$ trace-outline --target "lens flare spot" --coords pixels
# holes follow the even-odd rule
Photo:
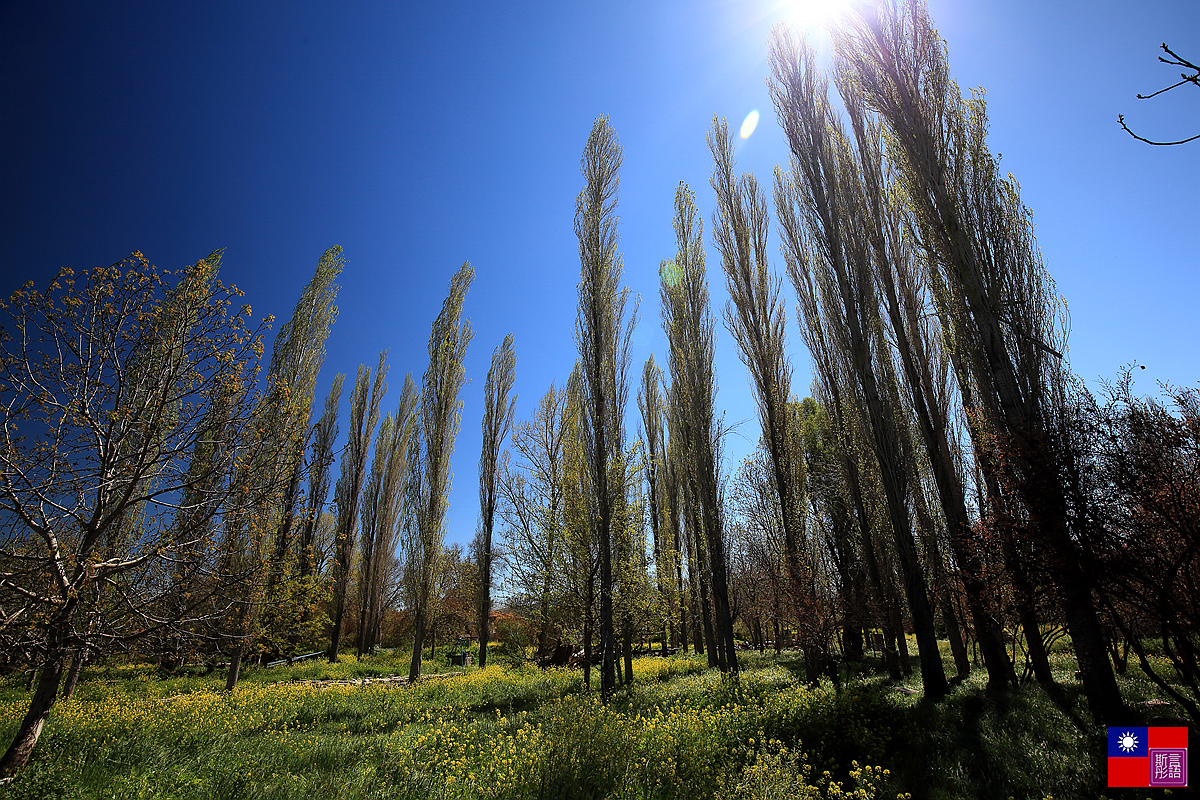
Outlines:
[[[741,126],[740,131],[740,138],[747,139],[752,135],[756,128],[759,121],[760,115],[758,110],[752,110],[746,117]]]

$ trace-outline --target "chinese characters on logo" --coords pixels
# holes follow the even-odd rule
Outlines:
[[[1187,748],[1151,748],[1149,752],[1150,758],[1150,773],[1149,786],[1182,787],[1187,785]]]

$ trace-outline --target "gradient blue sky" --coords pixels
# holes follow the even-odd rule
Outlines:
[[[389,347],[392,371],[385,409],[395,404],[404,373],[424,370],[429,329],[457,266],[470,259],[477,273],[465,307],[474,327],[448,523],[448,541],[467,542],[475,529],[483,383],[492,350],[510,330],[516,341],[518,416],[527,416],[552,381],[564,381],[575,358],[573,334],[579,268],[572,222],[582,148],[595,116],[608,113],[625,149],[619,210],[626,282],[643,299],[632,373],[652,351],[662,360],[657,285],[658,262],[673,255],[672,196],[680,180],[692,185],[707,223],[713,204],[705,133],[715,113],[736,127],[753,108],[763,113],[756,133],[738,146],[739,166],[766,182],[787,153],[767,95],[766,38],[790,5],[766,0],[577,3],[225,2],[76,2],[5,0],[0,5],[0,294],[30,279],[42,284],[59,268],[111,264],[139,248],[159,267],[179,267],[224,246],[224,280],[242,287],[257,313],[287,317],[322,251],[338,242],[348,261],[319,391]],[[1116,125],[1118,112],[1145,136],[1177,139],[1200,132],[1200,91],[1187,86],[1148,102],[1133,98],[1176,81],[1179,70],[1156,63],[1160,41],[1200,61],[1200,3],[997,0],[929,0],[959,85],[987,87],[994,149],[1022,184],[1048,268],[1070,305],[1072,365],[1093,387],[1134,359],[1147,365],[1136,386],[1149,393],[1159,380],[1191,385],[1200,375],[1194,312],[1200,304],[1200,144],[1159,149],[1135,142]],[[746,375],[723,328],[717,328],[718,404],[728,423],[744,422],[727,443],[727,459],[741,458],[759,435]],[[787,287],[795,393],[805,394],[811,378]],[[715,251],[708,248],[714,308],[727,300]]]

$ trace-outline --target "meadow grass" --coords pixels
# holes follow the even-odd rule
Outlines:
[[[634,661],[634,682],[605,705],[585,687],[581,671],[495,665],[403,686],[375,684],[320,686],[301,682],[406,673],[407,657],[392,652],[336,665],[308,663],[249,671],[236,692],[224,693],[221,676],[160,677],[147,666],[91,668],[71,701],[57,704],[30,765],[0,796],[6,798],[471,798],[896,798],[1097,798],[1104,787],[1104,733],[1084,711],[1068,653],[1052,654],[1064,690],[1053,699],[1034,684],[989,694],[981,669],[955,686],[947,700],[934,704],[901,692],[868,664],[840,690],[805,685],[799,653],[741,653],[741,679],[726,681],[700,657],[642,658]],[[29,695],[15,677],[0,682],[0,737],[11,738]],[[1149,682],[1123,679],[1129,697],[1147,699],[1158,696]],[[919,689],[916,673],[903,684]]]

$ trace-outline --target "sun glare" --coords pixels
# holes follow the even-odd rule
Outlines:
[[[790,28],[797,32],[820,29],[825,27],[848,8],[848,0],[785,0],[785,18]]]
[[[759,121],[760,115],[759,110],[752,110],[746,117],[743,122],[740,129],[740,136],[743,140],[749,138],[755,130]]]

